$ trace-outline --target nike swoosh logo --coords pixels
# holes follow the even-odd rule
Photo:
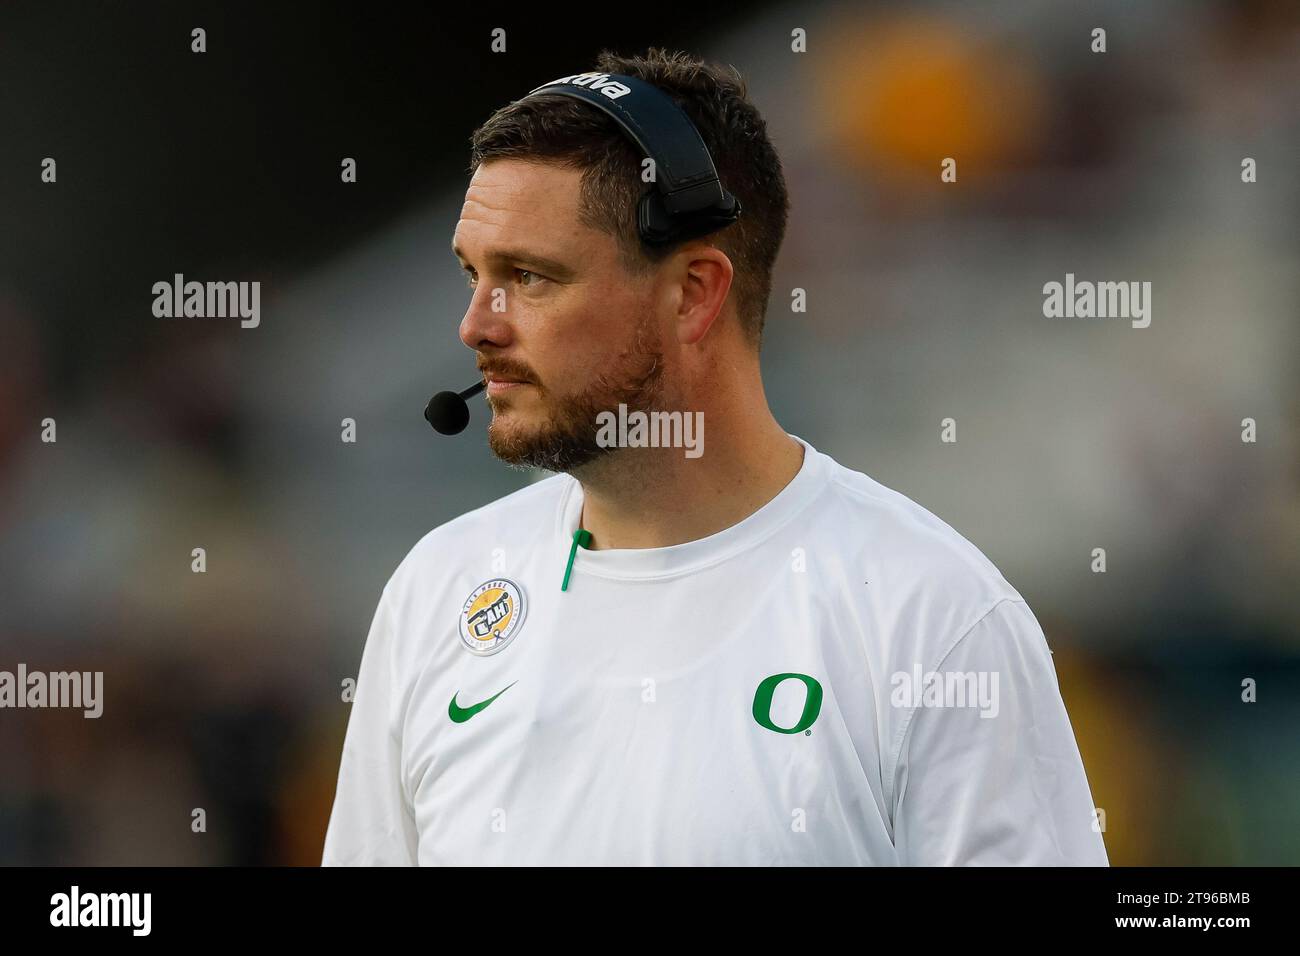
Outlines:
[[[457,703],[458,692],[454,694],[452,700],[449,704],[448,713],[451,720],[457,723],[463,723],[490,705],[493,701],[516,683],[515,681],[484,701],[465,708],[460,707]]]

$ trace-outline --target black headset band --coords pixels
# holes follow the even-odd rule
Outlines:
[[[655,242],[713,231],[736,220],[740,212],[739,202],[723,188],[707,147],[692,121],[671,97],[650,83],[625,75],[590,72],[563,77],[537,87],[522,98],[552,93],[585,101],[613,118],[644,154],[654,159],[656,185],[662,206],[659,217],[650,208],[642,212],[640,220],[643,238]]]

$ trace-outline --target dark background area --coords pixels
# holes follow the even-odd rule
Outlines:
[[[291,274],[338,253],[466,174],[469,132],[485,118],[485,108],[521,96],[520,76],[550,77],[559,63],[585,63],[595,48],[642,48],[650,43],[686,47],[728,14],[724,5],[656,3],[653,27],[582,5],[494,4],[475,11],[459,5],[320,3],[20,2],[0,10],[0,121],[5,229],[0,234],[0,264],[8,290],[49,318],[54,386],[79,399],[98,374],[140,349],[157,324],[135,305],[141,284],[154,282],[162,258],[186,274]],[[507,28],[508,70],[492,69],[481,48],[455,38],[485,37],[497,26]],[[32,155],[60,157],[60,189],[46,190],[29,173]],[[339,168],[320,157],[357,155],[365,170],[353,189],[339,190]],[[190,52],[190,31],[198,25],[207,30],[207,53]]]

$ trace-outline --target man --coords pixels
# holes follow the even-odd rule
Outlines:
[[[670,93],[694,121],[743,215],[721,231],[659,249],[638,242],[634,216],[643,158],[613,122],[588,104],[545,94],[509,104],[474,134],[471,181],[453,243],[473,293],[459,332],[487,379],[491,450],[506,462],[560,473],[436,528],[416,545],[385,586],[364,651],[325,848],[324,864],[737,864],[742,865],[1107,864],[1090,792],[1041,629],[1022,598],[972,545],[926,510],[783,431],[766,406],[759,366],[760,330],[789,207],[779,160],[737,74],[654,49],[643,58],[599,57],[599,72],[634,76]],[[676,447],[608,426],[648,412],[677,413]]]

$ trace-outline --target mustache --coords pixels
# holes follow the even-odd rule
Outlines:
[[[479,370],[485,378],[489,375],[495,375],[519,380],[529,383],[541,385],[536,376],[523,364],[505,360],[485,361],[479,360],[477,364]]]

